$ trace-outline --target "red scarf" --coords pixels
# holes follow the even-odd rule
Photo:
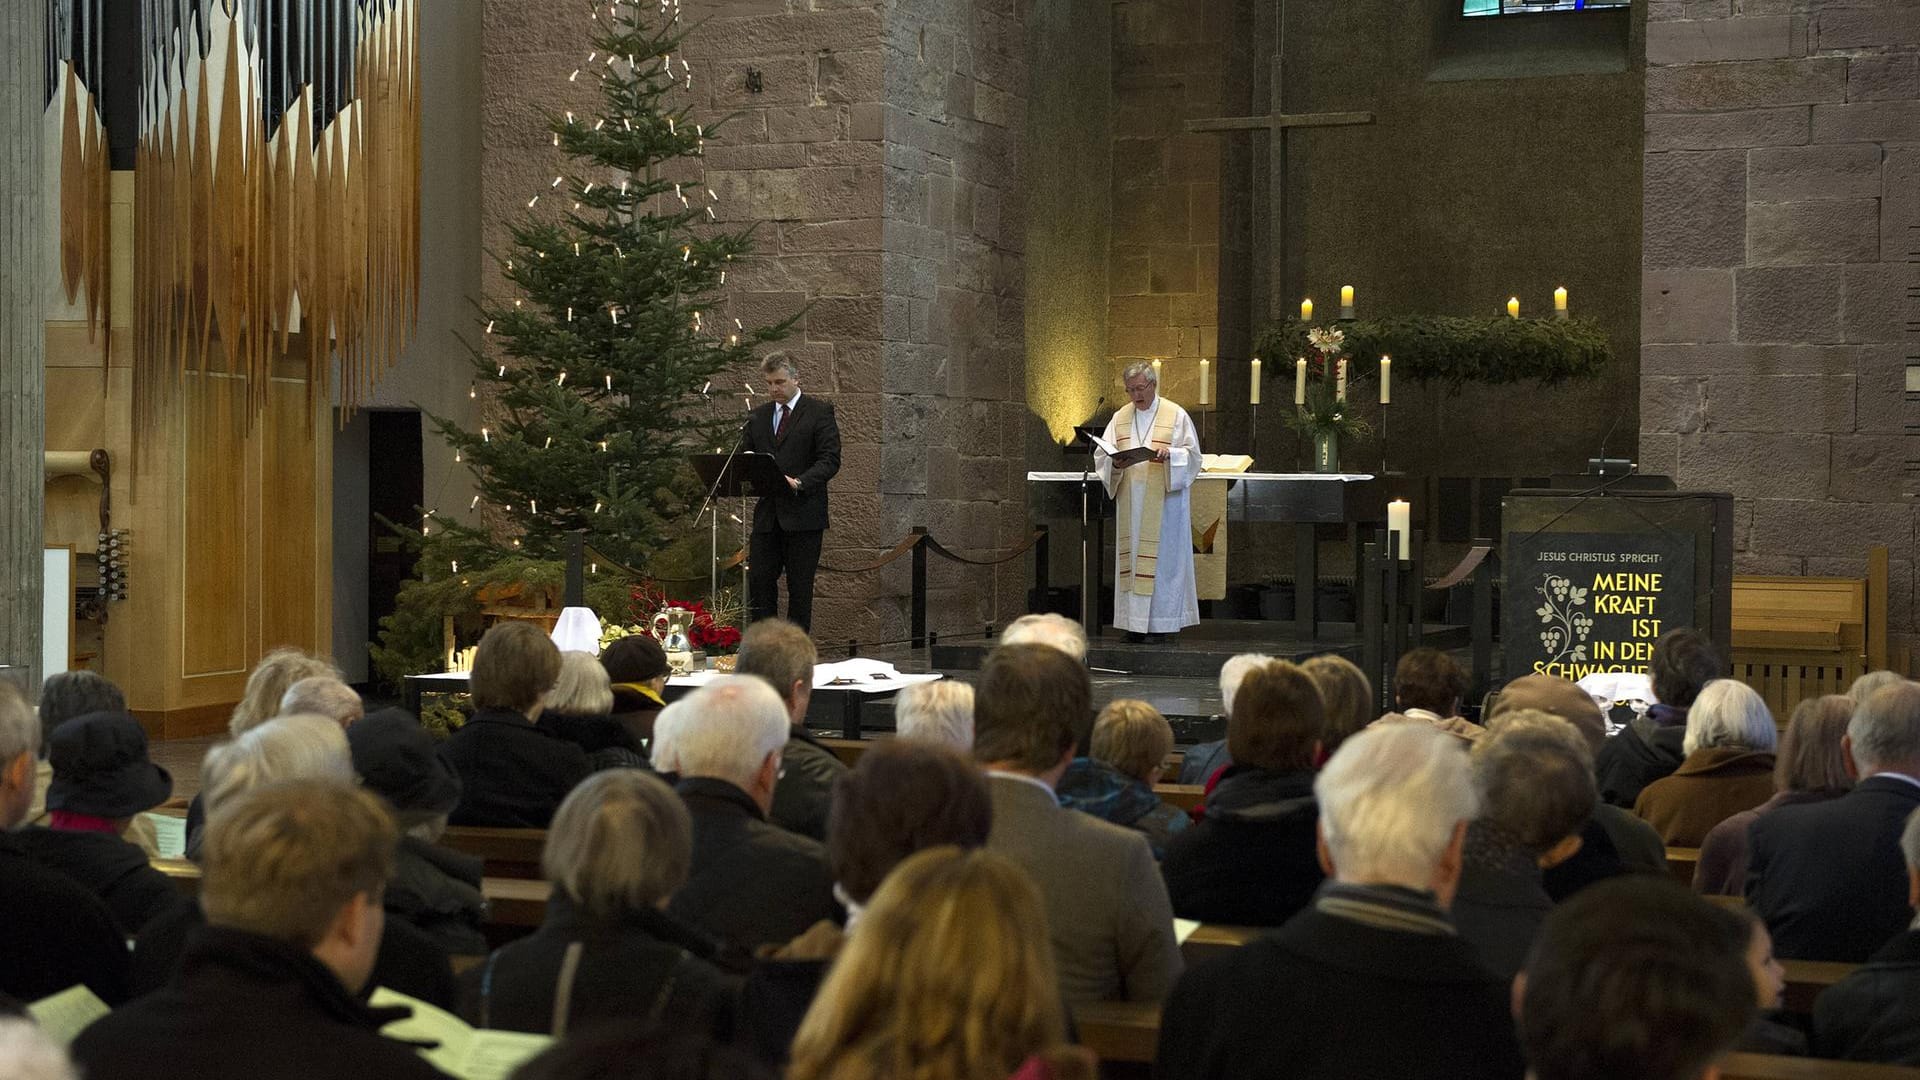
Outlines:
[[[116,835],[120,834],[120,823],[114,819],[62,810],[50,811],[50,825],[54,830],[81,832],[95,832]]]

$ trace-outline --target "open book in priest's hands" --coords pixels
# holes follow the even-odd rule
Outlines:
[[[1107,455],[1113,467],[1117,469],[1124,469],[1137,464],[1154,461],[1157,457],[1157,453],[1149,447],[1135,447],[1123,451],[1103,438],[1089,432],[1088,437],[1101,452]]]

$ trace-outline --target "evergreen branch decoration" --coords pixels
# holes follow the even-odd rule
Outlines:
[[[1441,385],[1452,394],[1471,384],[1510,384],[1534,380],[1545,385],[1596,377],[1610,365],[1613,358],[1606,332],[1593,320],[1486,318],[1451,316],[1390,316],[1377,319],[1344,320],[1336,324],[1345,332],[1346,352],[1362,361],[1390,354],[1396,379]],[[1254,344],[1253,354],[1283,362],[1286,358],[1310,355],[1309,324],[1292,319],[1263,333]]]

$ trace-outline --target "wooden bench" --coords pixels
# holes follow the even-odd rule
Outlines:
[[[1666,850],[1666,862],[1670,875],[1682,885],[1691,889],[1699,859],[1699,849],[1668,846]]]
[[[1868,671],[1887,667],[1887,623],[1889,556],[1887,547],[1877,546],[1869,550],[1864,578],[1735,575],[1732,587],[1732,676],[1757,690],[1773,712],[1777,723],[1784,725],[1795,705],[1808,697],[1845,693],[1852,680]]]
[[[546,836],[546,830],[512,828],[456,827],[446,829],[440,841],[446,847],[481,859],[489,876],[516,878],[539,878],[541,874],[541,858]]]

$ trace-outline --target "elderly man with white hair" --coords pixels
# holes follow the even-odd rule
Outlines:
[[[693,844],[689,877],[672,899],[668,913],[711,934],[747,948],[788,942],[821,920],[838,914],[826,852],[819,842],[778,827],[769,820],[790,726],[786,704],[767,682],[756,676],[721,676],[663,712],[656,725],[656,768],[674,767],[680,778],[677,788],[691,815]],[[662,762],[662,748],[671,753],[671,761]]]
[[[1011,622],[1001,633],[998,644],[1003,645],[1034,643],[1052,646],[1084,663],[1088,652],[1088,641],[1085,628],[1078,622],[1056,613],[1025,614]]]
[[[331,676],[311,676],[299,680],[290,686],[280,700],[278,715],[315,714],[332,718],[345,730],[365,716],[364,704],[359,694],[343,681]]]
[[[12,830],[26,817],[33,800],[40,726],[22,695],[10,682],[0,678],[0,959],[0,995],[31,1002],[82,982],[109,1003],[125,1000],[128,956],[121,936],[105,904],[78,882],[29,858]]]
[[[1509,985],[1484,968],[1471,946],[1458,936],[1447,912],[1461,872],[1464,836],[1480,808],[1466,749],[1457,740],[1425,726],[1396,725],[1364,731],[1343,743],[1316,780],[1320,859],[1329,879],[1313,903],[1275,933],[1193,969],[1180,981],[1163,1012],[1155,1076],[1170,1078],[1443,1076],[1455,1079],[1519,1080],[1524,1072],[1511,1015]]]
[[[896,733],[898,737],[946,745],[964,754],[971,753],[974,737],[974,688],[956,679],[943,679],[928,683],[919,683],[904,688],[897,694],[894,707]]]
[[[1130,641],[1160,642],[1199,620],[1190,517],[1190,489],[1202,470],[1202,453],[1194,425],[1183,407],[1161,397],[1153,365],[1143,362],[1128,365],[1122,376],[1129,403],[1120,407],[1107,424],[1103,440],[1114,452],[1096,446],[1093,463],[1108,493],[1116,502],[1116,564],[1114,620]],[[1145,452],[1139,461],[1129,451]]]
[[[1194,785],[1205,784],[1217,773],[1232,763],[1226,738],[1195,745],[1185,751],[1178,779],[1179,784]],[[1272,662],[1275,658],[1267,654],[1247,653],[1231,657],[1222,665],[1218,683],[1222,700],[1222,709],[1218,719],[1222,722],[1230,715],[1237,690],[1249,672]]]

